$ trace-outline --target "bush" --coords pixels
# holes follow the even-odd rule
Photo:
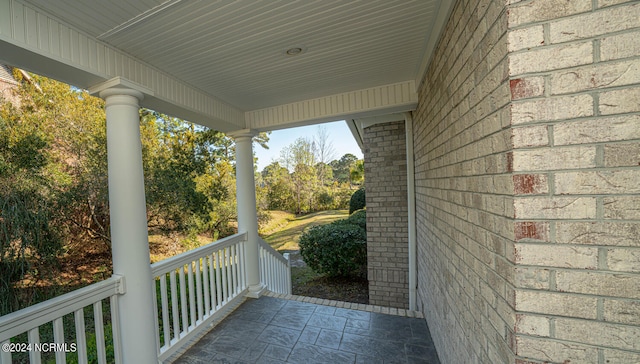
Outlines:
[[[347,219],[343,220],[350,224],[356,225],[360,227],[366,231],[366,210],[364,209],[363,209],[353,212]]]
[[[360,225],[363,221],[364,210],[351,221],[347,219],[339,220],[330,224],[313,227],[302,234],[299,244],[302,257],[311,269],[318,273],[333,276],[343,276],[360,275],[366,272],[367,259],[366,242],[366,229]]]
[[[351,197],[349,205],[349,214],[351,214],[355,211],[363,209],[366,205],[365,196],[365,188],[363,187],[354,192]]]

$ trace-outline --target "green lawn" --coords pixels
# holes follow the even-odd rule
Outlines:
[[[339,219],[348,218],[348,210],[327,210],[296,217],[288,216],[288,222],[279,229],[273,233],[264,235],[263,239],[275,249],[279,251],[284,251],[299,250],[298,242],[301,235],[305,229],[313,226],[327,224]]]

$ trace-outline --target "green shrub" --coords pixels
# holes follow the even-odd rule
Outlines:
[[[366,272],[367,257],[366,246],[366,229],[362,226],[364,210],[353,219],[358,223],[354,223],[348,219],[339,220],[327,225],[322,225],[313,227],[302,234],[299,244],[302,257],[311,269],[318,273],[333,276],[341,276],[360,275]]]
[[[363,187],[354,192],[351,197],[349,205],[349,214],[351,214],[355,211],[363,209],[366,205],[365,196],[365,188]]]
[[[356,225],[360,227],[366,231],[366,209],[361,209],[352,213],[348,218],[343,221],[345,221],[350,224]]]

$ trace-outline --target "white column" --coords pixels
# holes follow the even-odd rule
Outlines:
[[[238,223],[238,232],[247,232],[247,237],[245,257],[246,271],[249,297],[258,298],[265,289],[260,280],[258,237],[258,228],[256,204],[256,195],[253,158],[252,139],[257,133],[250,130],[243,130],[229,134],[236,142],[236,179]]]
[[[107,88],[99,92],[100,97],[104,98],[106,103],[108,170],[112,254],[114,274],[125,276],[126,293],[118,298],[123,358],[126,363],[158,363],[158,350],[155,337],[156,333],[154,314],[154,306],[149,252],[142,156],[139,122],[139,101],[144,96],[141,92],[127,88]]]

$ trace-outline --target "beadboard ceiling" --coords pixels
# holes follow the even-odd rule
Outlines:
[[[120,50],[244,111],[254,110],[319,97],[405,81],[419,79],[433,46],[433,32],[439,32],[437,15],[442,0],[375,0],[357,1],[335,0],[238,0],[234,1],[176,0],[138,0],[134,1],[112,0],[89,1],[83,0],[26,0],[32,5],[85,33]],[[305,52],[295,56],[286,55],[286,49],[301,47]]]

